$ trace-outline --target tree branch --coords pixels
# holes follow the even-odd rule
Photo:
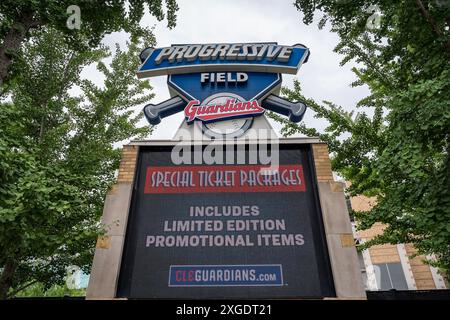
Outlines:
[[[439,37],[443,37],[444,35],[442,31],[441,31],[433,18],[425,7],[422,1],[423,0],[416,0],[416,3],[420,10],[422,15],[432,27],[434,33]],[[446,41],[444,45],[448,53],[450,53],[450,42]]]
[[[2,299],[6,299],[7,297],[8,290],[10,289],[13,280],[14,274],[18,266],[18,262],[15,260],[8,260],[4,266],[3,270],[0,277],[0,300]]]
[[[15,290],[7,296],[9,297],[7,298],[11,298],[14,297],[17,293],[21,291],[38,282],[38,280],[34,280],[21,287]]]
[[[4,83],[8,75],[8,73],[14,54],[19,50],[21,45],[25,38],[31,28],[36,28],[41,25],[41,21],[40,21],[34,17],[35,13],[34,11],[27,11],[19,13],[19,14],[16,20],[7,32],[0,47],[0,87]]]

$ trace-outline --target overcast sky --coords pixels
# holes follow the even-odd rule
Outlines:
[[[351,88],[349,84],[357,78],[351,71],[352,64],[348,64],[343,67],[339,66],[342,56],[334,53],[333,49],[338,41],[338,37],[327,28],[319,30],[316,23],[308,26],[302,23],[302,14],[295,9],[291,0],[268,1],[258,0],[177,0],[179,5],[177,25],[173,30],[166,29],[166,21],[159,22],[147,14],[141,24],[148,26],[155,26],[155,33],[158,47],[174,44],[189,43],[277,42],[282,45],[305,44],[310,50],[311,54],[308,62],[301,67],[297,75],[283,75],[283,85],[291,88],[296,77],[301,80],[304,95],[317,101],[328,100],[342,106],[347,110],[351,110],[359,100],[368,94],[368,89],[363,87]],[[164,119],[157,127],[150,138],[159,139],[171,139],[183,119],[183,114],[179,113]],[[158,103],[169,98],[166,76],[150,78],[156,96],[151,103]],[[316,128],[323,129],[326,122],[315,119],[312,112],[308,110],[303,121]],[[126,42],[126,35],[122,33],[114,33],[105,39],[105,44],[112,45],[117,42],[122,45]],[[91,67],[83,73],[83,77],[92,79],[97,78],[97,82],[102,80],[95,73]],[[271,122],[276,130],[280,128],[278,124]]]

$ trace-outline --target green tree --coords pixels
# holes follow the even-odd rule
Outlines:
[[[120,150],[115,146],[125,139],[147,136],[151,131],[151,126],[138,127],[137,123],[142,117],[141,113],[136,114],[136,107],[152,98],[149,81],[139,81],[134,74],[140,63],[138,56],[142,46],[156,44],[152,34],[136,38],[123,50],[117,46],[109,66],[103,62],[111,55],[106,47],[80,51],[73,49],[67,42],[63,33],[54,29],[43,28],[33,32],[33,42],[27,44],[17,59],[16,71],[11,79],[8,94],[11,99],[1,102],[0,114],[0,298],[5,298],[36,282],[43,284],[47,290],[52,284],[62,284],[67,265],[78,265],[88,274],[96,238],[104,229],[98,222],[101,215],[105,194],[115,179],[114,174],[120,160]],[[102,87],[96,86],[92,81],[80,79],[80,73],[87,65],[95,64],[105,79]]]
[[[84,297],[86,294],[86,289],[71,289],[66,286],[68,285],[53,285],[49,288],[45,288],[44,284],[38,283],[34,283],[29,286],[16,294],[16,297],[62,297],[66,296],[73,297]]]
[[[277,116],[272,116],[284,124],[283,133],[287,135],[299,132],[309,135],[317,135],[329,144],[333,156],[332,167],[351,183],[350,195],[376,196],[377,205],[369,213],[356,213],[360,229],[367,229],[377,222],[388,225],[383,234],[368,242],[364,247],[384,243],[413,243],[421,254],[434,254],[437,260],[434,264],[450,275],[450,157],[449,153],[450,119],[450,2],[434,0],[407,0],[399,1],[377,0],[357,1],[311,0],[296,0],[294,6],[304,14],[303,21],[307,24],[312,23],[314,15],[321,14],[320,27],[330,24],[332,32],[336,32],[341,39],[334,51],[343,55],[342,65],[353,60],[359,66],[352,69],[358,78],[352,86],[367,85],[371,94],[357,103],[359,110],[356,114],[330,102],[317,103],[304,97],[297,82],[292,90],[284,88],[283,92],[291,100],[307,100],[316,117],[328,120],[328,126],[323,133],[302,124],[296,126]],[[378,19],[379,25],[373,24]]]
[[[11,69],[11,65],[19,51],[22,44],[33,37],[31,30],[47,26],[58,30],[64,34],[64,40],[74,48],[78,50],[84,50],[88,46],[97,46],[105,34],[122,30],[129,32],[136,36],[141,35],[146,31],[138,25],[146,11],[161,21],[165,17],[162,0],[132,0],[128,1],[122,0],[104,1],[82,0],[63,0],[59,1],[47,0],[1,0],[0,5],[0,87],[5,82]],[[177,6],[176,0],[165,0],[167,15],[168,27],[171,28],[175,26]],[[68,8],[72,5],[77,5],[80,9],[81,24],[80,29],[67,27],[71,12]],[[88,44],[83,40],[89,39]]]

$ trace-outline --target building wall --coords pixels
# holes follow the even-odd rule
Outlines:
[[[368,249],[370,260],[372,264],[392,263],[401,262],[409,288],[410,289],[425,290],[446,288],[442,278],[437,274],[436,270],[423,262],[425,258],[424,256],[410,257],[416,253],[416,250],[412,244],[398,245],[385,244],[374,246]],[[374,206],[376,202],[375,198],[370,198],[362,196],[357,196],[350,199],[352,208],[357,211],[368,211]],[[382,233],[385,226],[380,223],[376,223],[373,227],[367,230],[358,231],[355,236],[362,241],[366,241]]]
[[[396,245],[386,244],[374,246],[369,249],[370,256],[373,264],[401,262],[399,253]],[[366,240],[369,240],[373,238],[377,235],[382,233],[384,228],[383,224],[376,223],[373,227],[367,230],[357,232],[359,238]]]
[[[409,259],[411,267],[416,283],[417,289],[421,290],[422,289],[436,289],[436,285],[433,278],[431,270],[429,265],[424,264],[423,261],[425,257],[421,256],[416,256],[416,257]],[[412,256],[412,255],[416,254],[416,250],[412,244],[406,244],[405,246],[408,256]]]

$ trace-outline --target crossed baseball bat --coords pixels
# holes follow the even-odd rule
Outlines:
[[[262,107],[266,109],[289,117],[290,121],[297,123],[301,121],[306,110],[306,105],[301,102],[291,102],[276,95],[271,94],[262,101]],[[187,102],[178,96],[172,98],[158,104],[149,104],[144,107],[144,114],[150,124],[155,125],[160,123],[161,119],[184,110],[187,104]]]

